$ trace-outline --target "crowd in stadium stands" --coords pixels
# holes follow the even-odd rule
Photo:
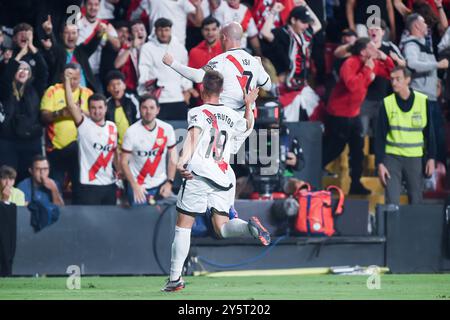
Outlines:
[[[348,144],[350,153],[351,194],[367,195],[371,192],[362,185],[364,137],[369,136],[376,159],[376,172],[386,187],[387,203],[398,203],[404,179],[411,203],[422,202],[423,176],[432,176],[437,167],[445,170],[447,161],[446,120],[448,116],[450,35],[447,13],[450,9],[450,0],[329,0],[323,1],[285,0],[129,0],[37,1],[18,0],[0,2],[0,200],[21,205],[30,202],[33,195],[44,201],[58,205],[68,204],[116,205],[119,186],[131,206],[147,204],[158,198],[171,196],[176,172],[177,144],[174,128],[166,121],[185,120],[189,109],[202,103],[200,96],[201,84],[192,82],[170,67],[163,58],[167,52],[179,63],[198,69],[223,51],[220,28],[232,21],[240,23],[244,32],[240,45],[261,60],[272,79],[272,90],[266,92],[280,101],[286,122],[319,121],[324,122],[323,168],[338,157]],[[74,17],[71,4],[81,7],[80,17]]]

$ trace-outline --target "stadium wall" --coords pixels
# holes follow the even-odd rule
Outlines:
[[[299,237],[275,238],[277,245],[268,252],[253,239],[219,240],[208,238],[193,238],[191,254],[200,258],[207,271],[225,270],[222,266],[250,262],[227,270],[315,267],[326,267],[344,265],[370,265],[387,266],[395,273],[410,273],[450,271],[450,260],[445,257],[443,240],[444,222],[441,206],[404,206],[395,212],[378,211],[376,232],[370,235],[367,230],[367,202],[360,200],[347,200],[346,212],[337,223],[342,235],[330,238],[311,238]],[[52,275],[65,275],[69,265],[78,265],[84,275],[118,275],[165,274],[170,266],[170,251],[176,215],[175,209],[172,205],[163,214],[154,207],[127,209],[116,207],[73,207],[63,207],[59,222],[35,234],[30,225],[30,213],[25,209],[20,209],[18,215],[17,249],[12,273],[17,276]],[[273,232],[274,228],[269,222],[268,211],[272,202],[237,201],[236,206],[243,220],[256,212]],[[202,266],[190,264],[188,271],[200,270]],[[209,265],[204,261],[216,263],[221,266]]]

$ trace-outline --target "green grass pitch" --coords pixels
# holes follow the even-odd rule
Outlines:
[[[129,299],[136,300],[140,299],[163,300],[180,299],[187,300],[196,299],[200,300],[217,299],[259,300],[270,299],[280,300],[297,299],[422,299],[450,299],[450,274],[418,275],[381,275],[381,289],[368,290],[366,284],[367,276],[312,275],[294,276],[223,277],[219,278],[199,277],[186,277],[186,287],[183,291],[172,293],[164,293],[159,291],[167,278],[158,276],[146,277],[82,277],[80,290],[66,290],[66,278],[49,277],[45,278],[0,278],[0,299],[62,299],[66,300],[73,299],[81,300],[88,299]]]

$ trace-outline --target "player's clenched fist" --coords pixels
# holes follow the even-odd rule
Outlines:
[[[163,63],[167,65],[167,66],[171,66],[174,60],[173,56],[171,54],[167,53],[163,56],[163,60],[162,58]]]
[[[177,169],[182,177],[183,178],[189,180],[193,179],[193,177],[192,173],[188,170],[186,169],[187,165],[185,164],[178,164],[177,167]]]
[[[245,93],[245,89],[244,92],[244,100],[247,107],[251,106],[257,99],[258,97],[259,92],[259,88],[257,87],[253,89],[248,93]]]

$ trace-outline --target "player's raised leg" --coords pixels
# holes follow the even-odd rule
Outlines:
[[[208,205],[211,209],[212,217],[212,221],[216,234],[222,238],[246,237],[247,236],[256,238],[264,245],[270,245],[270,233],[262,225],[257,217],[252,217],[248,222],[236,217],[230,220],[229,218],[231,210],[234,210],[233,206],[231,205],[234,201],[235,188],[234,187],[227,191],[217,190],[211,194],[208,200]],[[235,182],[234,173],[231,172],[227,174],[231,180]]]
[[[228,212],[224,215],[218,214],[212,210],[213,215],[212,218],[216,234],[223,238],[227,238],[251,236],[260,241],[265,246],[270,244],[271,240],[270,234],[264,226],[260,222],[256,216],[251,217],[248,222],[238,218],[238,214],[233,205],[231,205]],[[227,175],[232,184],[232,188],[224,193],[216,193],[214,196],[216,203],[234,203],[235,195],[236,178],[234,172],[230,166]],[[225,195],[225,199],[221,199],[221,195]],[[234,217],[236,217],[230,220],[229,217]]]

